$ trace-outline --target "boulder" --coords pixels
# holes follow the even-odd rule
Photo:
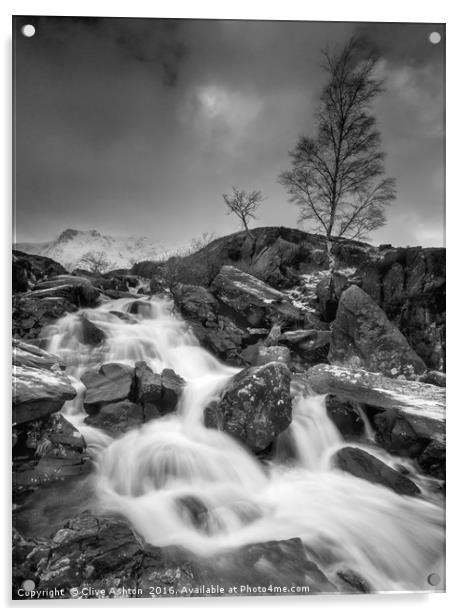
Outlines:
[[[80,377],[86,388],[84,399],[84,407],[89,414],[96,414],[101,408],[107,404],[123,400],[129,398],[133,387],[134,368],[118,363],[108,363],[103,365],[98,369],[92,369],[87,371]]]
[[[331,336],[331,332],[317,329],[309,329],[307,330],[296,330],[283,333],[280,338],[280,343],[286,345],[308,365],[319,363],[326,360],[328,355]]]
[[[410,379],[416,374],[421,374],[427,370],[423,360],[415,353],[397,327],[390,322],[381,308],[361,289],[357,285],[352,285],[342,294],[332,328],[329,358],[332,363],[349,367],[360,367],[372,372],[381,372],[387,376],[396,376],[403,375]]]
[[[58,357],[32,344],[28,344],[23,341],[14,338],[12,341],[13,348],[12,359],[13,366],[29,367],[43,369],[48,369],[65,368],[63,361]]]
[[[97,346],[105,341],[106,337],[105,332],[94,324],[84,315],[80,315],[79,320],[79,325],[76,330],[76,337],[80,343],[85,344],[83,345]]]
[[[177,285],[175,296],[175,304],[185,319],[191,319],[204,325],[208,322],[215,323],[219,308],[218,303],[214,296],[204,287],[193,285]]]
[[[68,275],[59,275],[41,282],[35,285],[32,290],[27,293],[28,297],[36,298],[40,299],[45,298],[55,298],[60,297],[81,308],[98,306],[100,296],[100,290],[94,287],[87,278]]]
[[[358,279],[360,285],[384,311],[388,317],[403,333],[412,347],[430,369],[444,371],[446,356],[445,350],[446,338],[445,332],[446,324],[446,248],[427,248],[412,247],[386,250],[381,258],[365,259],[360,265],[355,275]]]
[[[54,367],[34,367],[31,363],[35,360],[33,355],[29,362],[24,360],[23,365],[14,365],[12,383],[13,425],[27,423],[59,411],[67,400],[71,400],[76,396],[76,392],[69,379],[58,366]],[[21,361],[17,355],[15,361]]]
[[[161,374],[154,373],[148,365],[143,361],[138,361],[135,367],[135,390],[134,397],[142,409],[144,420],[146,421],[174,411],[182,394],[185,383],[186,382],[171,369],[164,369]]]
[[[131,305],[129,309],[129,314],[139,315],[144,318],[148,319],[153,317],[152,310],[152,306],[149,301],[139,300],[135,300]]]
[[[283,326],[287,326],[303,324],[304,314],[291,303],[285,294],[271,287],[257,278],[231,266],[223,266],[211,285],[217,299],[230,308],[241,317],[246,319],[247,323],[253,327],[269,327],[278,322]]]
[[[57,481],[88,474],[92,469],[92,464],[89,457],[85,452],[86,444],[81,434],[60,414],[54,414],[49,416],[43,416],[33,421],[19,425],[14,428],[15,443],[13,449],[13,491],[16,496],[25,491]]]
[[[224,390],[219,401],[215,404],[211,404],[205,411],[205,423],[207,427],[216,428],[226,432],[240,441],[253,451],[258,452],[262,451],[271,444],[278,434],[288,427],[292,418],[292,406],[290,390],[291,375],[289,369],[282,363],[274,362],[258,367],[245,369],[234,376]]]
[[[390,489],[399,494],[413,496],[420,493],[418,486],[408,478],[392,468],[371,454],[357,447],[345,447],[337,451],[333,458],[335,465],[342,470],[362,479],[382,485]]]
[[[431,384],[442,387],[446,387],[446,374],[442,372],[434,370],[429,370],[418,378],[420,382]]]

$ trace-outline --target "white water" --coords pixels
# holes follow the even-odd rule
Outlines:
[[[63,357],[70,366],[69,373],[77,380],[84,370],[107,361],[130,363],[143,359],[156,371],[171,367],[188,382],[176,413],[153,421],[114,440],[83,423],[83,386],[76,400],[68,403],[67,414],[97,452],[96,497],[101,510],[118,513],[126,517],[140,536],[153,545],[181,545],[203,556],[249,543],[300,537],[329,575],[340,568],[351,568],[364,576],[376,591],[428,589],[427,578],[430,573],[442,572],[443,510],[425,498],[402,497],[387,489],[331,468],[331,456],[344,442],[327,415],[323,397],[297,397],[294,402],[293,423],[279,439],[275,461],[265,466],[227,434],[203,426],[203,410],[237,370],[223,365],[198,345],[167,300],[156,299],[128,323],[110,311],[129,312],[133,299],[111,301],[97,309],[84,311],[88,319],[105,331],[108,340],[97,349],[78,343],[76,336],[81,323],[79,314],[70,315],[58,321],[51,333],[49,350]],[[195,518],[189,512],[192,508],[201,513]]]

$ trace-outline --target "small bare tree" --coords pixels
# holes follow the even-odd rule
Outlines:
[[[108,258],[107,260],[106,254],[102,251],[89,251],[83,255],[79,263],[83,267],[96,274],[101,274],[108,270],[112,268],[113,264]]]
[[[265,198],[260,191],[253,191],[249,193],[244,190],[240,190],[235,186],[233,186],[233,193],[230,195],[224,194],[222,195],[228,210],[228,215],[234,213],[240,219],[247,234],[251,237],[251,236],[248,226],[249,219],[256,219],[255,213],[260,204],[264,201]]]
[[[290,196],[290,200],[301,207],[300,221],[312,220],[314,230],[325,234],[330,270],[335,266],[331,240],[338,237],[365,239],[368,233],[386,224],[384,207],[396,198],[395,179],[383,178],[385,154],[380,151],[381,138],[371,107],[376,96],[382,92],[383,81],[377,78],[375,73],[376,59],[365,47],[359,39],[352,38],[339,53],[323,52],[325,69],[329,77],[320,99],[320,104],[316,117],[318,126],[316,138],[301,137],[291,154],[292,169],[281,174],[280,180]]]

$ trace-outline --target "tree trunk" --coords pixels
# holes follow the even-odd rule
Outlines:
[[[333,251],[333,247],[332,243],[331,236],[328,235],[326,238],[326,248],[329,266],[329,271],[331,276],[333,275],[335,268],[336,262],[335,264],[335,259]]]

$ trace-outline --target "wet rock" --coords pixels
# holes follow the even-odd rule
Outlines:
[[[364,424],[357,410],[357,405],[349,401],[334,395],[326,395],[326,407],[328,415],[344,438],[351,439],[355,437],[359,437],[363,435],[365,430]]]
[[[374,456],[359,448],[353,447],[345,447],[336,452],[333,458],[335,465],[342,470],[362,479],[385,486],[390,489],[399,494],[413,496],[420,493],[419,487],[409,479]]]
[[[344,592],[354,592],[366,594],[372,592],[372,589],[369,583],[359,574],[350,569],[337,570],[337,576],[344,584],[343,588]]]
[[[135,398],[142,408],[145,421],[149,420],[174,411],[182,394],[185,383],[186,382],[171,369],[164,369],[161,374],[154,373],[148,365],[144,361],[136,362],[135,373]]]
[[[260,452],[270,445],[274,438],[290,424],[292,417],[292,408],[290,390],[291,375],[289,369],[282,363],[274,362],[259,367],[245,369],[233,377],[222,394],[219,402],[215,405],[210,405],[205,412],[205,426],[223,430],[243,443],[254,452]]]
[[[257,350],[255,361],[255,365],[259,366],[264,365],[271,362],[281,362],[289,367],[291,362],[291,357],[290,352],[288,348],[284,346],[259,346]]]
[[[110,313],[117,317],[121,320],[128,323],[133,324],[138,323],[137,319],[131,315],[127,313],[114,310],[111,310]]]
[[[106,337],[105,332],[99,328],[93,323],[85,316],[81,314],[80,319],[80,325],[76,331],[76,336],[79,342],[86,345],[97,346],[105,341]]]
[[[140,405],[134,403],[128,400],[107,404],[101,407],[96,414],[87,416],[84,423],[98,428],[104,431],[112,437],[116,437],[143,424],[147,418],[144,414],[143,410]]]
[[[282,334],[280,338],[280,342],[286,345],[308,365],[319,363],[326,360],[328,355],[331,336],[331,332],[314,329],[301,330],[289,331]]]
[[[421,469],[427,474],[442,480],[445,480],[446,476],[446,443],[443,441],[431,440],[418,457],[418,463]]]
[[[81,434],[60,414],[54,414],[15,426],[16,443],[13,448],[13,490],[15,495],[27,490],[49,484],[56,481],[87,474],[93,469],[89,456],[85,453],[86,445],[85,441]]]
[[[422,374],[426,369],[424,362],[411,348],[403,335],[388,319],[382,309],[359,287],[352,285],[342,294],[335,319],[332,326],[332,331],[329,358],[332,363],[355,368],[359,367],[374,372],[381,372],[387,376],[396,376],[403,375],[411,379],[415,374]]]
[[[129,313],[134,314],[142,316],[144,318],[152,318],[152,305],[148,301],[138,300],[133,302],[134,303],[130,306]]]
[[[86,392],[84,398],[84,407],[89,414],[96,414],[104,405],[129,398],[132,390],[134,373],[134,369],[126,365],[117,363],[108,363],[102,365],[98,370],[94,369],[88,370],[81,376],[81,380],[86,387]]]
[[[286,295],[274,289],[260,280],[232,266],[223,266],[211,285],[216,298],[247,320],[248,324],[253,327],[270,327],[275,323],[279,321],[282,326],[290,325],[303,324],[304,315],[299,309],[295,308]]]
[[[393,379],[361,370],[354,370],[321,364],[308,369],[306,374],[309,386],[318,394],[331,393],[356,403],[362,404],[366,412],[370,414],[375,428],[377,441],[390,453],[418,458],[430,443],[435,443],[433,451],[442,451],[445,441],[445,392],[444,388],[418,382]],[[444,475],[444,467],[440,465],[441,457],[436,458],[435,476]],[[429,466],[425,462],[425,469]]]
[[[193,285],[179,285],[176,290],[175,301],[177,307],[185,318],[194,320],[205,325],[208,322],[215,323],[219,307],[217,301],[213,295],[204,287]]]

